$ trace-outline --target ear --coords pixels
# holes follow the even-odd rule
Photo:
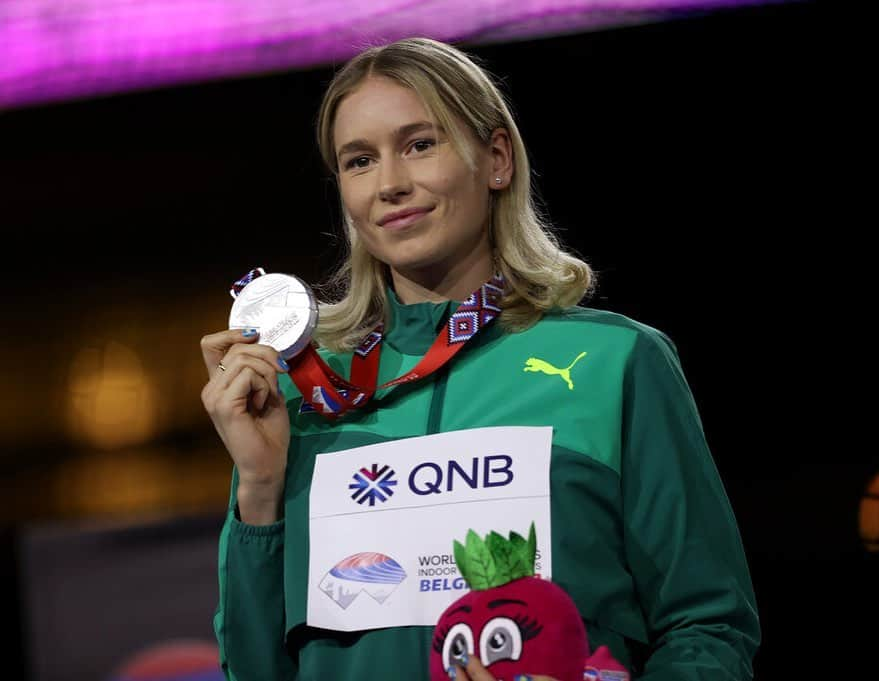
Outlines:
[[[513,146],[509,133],[506,128],[497,128],[492,133],[489,145],[489,150],[491,159],[490,166],[490,174],[488,178],[489,189],[498,190],[506,188],[511,183],[514,172]]]

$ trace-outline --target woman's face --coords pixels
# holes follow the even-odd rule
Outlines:
[[[486,270],[483,280],[491,274],[491,252],[487,230],[490,187],[503,188],[507,183],[505,170],[502,184],[494,184],[496,159],[491,145],[481,144],[473,137],[477,166],[475,173],[456,152],[444,131],[434,127],[428,112],[415,92],[385,77],[369,77],[355,90],[344,98],[338,107],[334,124],[334,146],[339,168],[339,179],[342,201],[359,235],[372,255],[390,266],[393,272],[414,280],[442,278],[446,273],[453,272],[463,263]]]

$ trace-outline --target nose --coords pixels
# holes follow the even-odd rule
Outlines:
[[[412,189],[411,184],[411,179],[407,170],[405,167],[405,163],[398,159],[390,159],[382,163],[378,174],[379,180],[379,198],[383,201],[393,201],[410,193]]]

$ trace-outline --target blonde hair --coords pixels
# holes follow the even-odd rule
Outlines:
[[[339,103],[368,77],[379,74],[415,91],[437,123],[446,130],[453,148],[475,170],[475,155],[466,128],[482,143],[489,145],[493,129],[506,128],[513,146],[514,173],[510,185],[502,190],[491,190],[489,225],[495,268],[507,280],[498,321],[508,331],[521,331],[536,323],[547,310],[576,304],[595,287],[595,274],[588,264],[563,249],[536,204],[526,149],[507,102],[487,72],[474,59],[453,46],[426,38],[410,38],[382,46],[370,47],[349,61],[334,77],[323,98],[317,121],[318,144],[325,164],[337,177],[338,171],[333,126]],[[316,341],[335,352],[352,350],[373,327],[385,320],[387,267],[368,252],[342,206],[348,250],[343,263],[317,291],[333,302],[321,304]]]

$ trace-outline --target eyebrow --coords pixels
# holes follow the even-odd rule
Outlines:
[[[527,603],[523,601],[515,599],[499,599],[488,602],[488,608],[491,609],[504,605],[511,604],[516,604],[528,607],[527,606]]]
[[[465,605],[461,605],[448,613],[447,616],[451,615],[457,612],[461,611],[465,612],[469,614],[472,610],[473,609],[469,606]]]
[[[432,129],[436,128],[440,133],[443,130],[441,126],[436,126],[432,123],[428,121],[420,121],[404,125],[396,129],[393,134],[397,138],[404,137],[416,132],[427,129]],[[372,149],[371,145],[367,140],[360,138],[348,142],[341,146],[337,152],[337,158],[341,158],[345,154],[364,149]]]

